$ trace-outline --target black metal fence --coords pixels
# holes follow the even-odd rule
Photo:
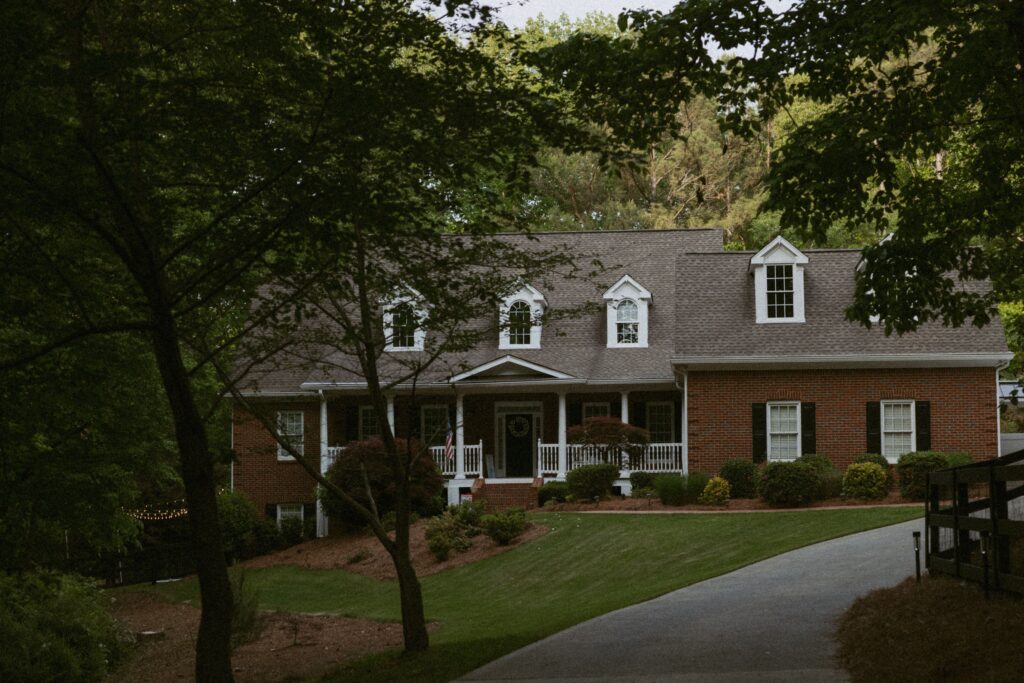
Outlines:
[[[926,511],[926,565],[930,572],[947,574],[960,578],[986,584],[998,589],[1024,594],[1024,450],[994,460],[975,463],[933,472],[928,477]]]

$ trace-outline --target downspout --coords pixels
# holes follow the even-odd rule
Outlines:
[[[683,475],[688,475],[688,370],[683,368],[683,382],[681,387],[677,375],[675,383],[676,388],[682,392],[682,398],[681,433],[680,435],[682,454],[682,471]]]
[[[1001,417],[1000,402],[1000,371],[1007,368],[1011,361],[1006,361],[996,366],[995,375],[996,399],[996,447],[997,451],[996,458],[1002,457]]]
[[[318,392],[320,404],[320,473],[325,476],[328,468],[325,467],[328,454],[328,445],[327,404],[324,392],[321,388]],[[328,535],[328,521],[321,498],[321,496],[317,495],[316,507],[317,523],[317,537],[320,538]],[[318,484],[316,489],[319,495],[320,488]]]

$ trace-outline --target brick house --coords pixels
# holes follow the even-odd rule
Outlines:
[[[879,452],[892,461],[913,450],[959,450],[981,460],[999,455],[999,432],[996,390],[999,369],[1011,359],[1000,323],[954,329],[931,323],[904,337],[886,337],[878,325],[869,330],[846,320],[843,311],[852,302],[858,250],[799,250],[780,236],[756,253],[723,250],[720,230],[664,230],[660,231],[552,233],[536,235],[542,247],[599,255],[606,266],[596,281],[567,280],[545,292],[525,282],[495,313],[495,319],[508,321],[489,343],[432,367],[413,387],[399,387],[388,399],[388,414],[378,417],[368,403],[362,378],[325,363],[268,371],[256,377],[246,393],[276,415],[281,432],[326,467],[344,444],[377,435],[381,418],[389,421],[398,436],[413,435],[427,443],[445,478],[450,503],[469,491],[496,502],[513,499],[541,480],[559,479],[588,459],[584,448],[567,442],[567,428],[591,416],[611,415],[649,430],[652,442],[634,468],[655,472],[717,472],[726,460],[742,457],[758,462],[794,459],[804,453],[822,453],[843,469],[860,452]],[[283,453],[255,418],[236,408],[234,420],[232,485],[277,517],[314,514],[314,483]],[[383,318],[391,355],[422,352],[426,332],[416,328],[415,317],[400,318],[385,308]],[[599,311],[540,325],[545,310],[596,302]],[[444,442],[451,429],[454,455],[446,458]],[[318,515],[318,530],[326,533],[326,519]],[[628,492],[628,470],[618,483]]]

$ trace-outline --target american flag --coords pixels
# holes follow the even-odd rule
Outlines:
[[[446,460],[450,461],[454,458],[453,435],[450,424],[449,424],[444,447],[444,453]]]

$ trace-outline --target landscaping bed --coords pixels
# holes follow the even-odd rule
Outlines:
[[[771,506],[760,498],[742,498],[730,499],[724,506],[715,506],[696,504],[689,504],[678,506],[666,505],[656,498],[640,498],[615,496],[598,502],[552,503],[545,506],[544,511],[565,512],[618,511],[663,511],[667,512],[694,511],[722,512],[739,511],[780,510],[781,508]],[[923,507],[923,503],[916,501],[909,501],[899,495],[899,491],[892,491],[885,498],[878,500],[863,500],[836,498],[812,501],[800,508],[867,507],[890,505],[911,505]]]
[[[911,578],[892,588],[878,590],[858,599],[840,619],[837,635],[840,662],[850,672],[852,682],[984,681],[994,683],[1019,681],[1024,671],[1024,600],[995,592],[987,602],[980,586],[950,578],[925,576],[919,585]]]

